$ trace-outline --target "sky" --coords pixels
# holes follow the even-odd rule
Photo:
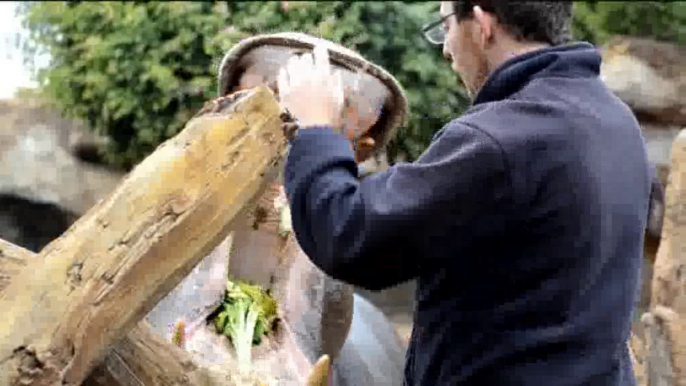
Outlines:
[[[18,2],[12,1],[8,2],[0,2],[0,99],[11,98],[19,87],[31,87],[36,85],[31,79],[31,73],[23,66],[23,56],[20,50],[15,46],[18,36],[26,36],[26,32],[21,26],[21,20],[15,14],[15,10]]]

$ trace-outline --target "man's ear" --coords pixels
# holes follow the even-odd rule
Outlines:
[[[490,14],[483,11],[480,6],[474,6],[473,9],[474,20],[477,27],[478,38],[479,43],[485,48],[492,41],[494,29],[495,20],[494,16]]]

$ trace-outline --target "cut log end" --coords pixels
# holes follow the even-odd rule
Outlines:
[[[206,103],[200,111],[196,114],[194,118],[204,117],[210,115],[226,115],[235,111],[235,109],[241,100],[248,96],[252,90],[243,90],[224,96],[216,98]]]

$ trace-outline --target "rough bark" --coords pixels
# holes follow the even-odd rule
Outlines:
[[[110,352],[103,363],[95,369],[82,385],[89,386],[196,386],[225,385],[230,384],[223,374],[216,373],[210,369],[199,366],[193,361],[190,355],[181,349],[172,345],[150,330],[145,322],[140,322]]]
[[[0,294],[8,286],[13,277],[16,277],[20,271],[25,266],[27,262],[34,254],[30,251],[1,239],[0,240]]]
[[[646,328],[646,373],[649,386],[686,386],[686,130],[683,130],[674,142],[672,152],[672,167],[666,192],[665,215],[661,239],[654,268],[651,305],[650,312],[645,314],[642,319]]]
[[[634,371],[638,386],[647,386],[647,379],[645,374],[646,370],[646,355],[645,350],[646,346],[644,341],[642,340],[632,332],[630,337],[629,344],[630,351],[632,358],[632,363]]]
[[[674,339],[673,328],[675,320],[675,313],[671,309],[660,306],[655,306],[650,312],[643,314],[642,321],[645,326],[645,350],[647,353],[645,359],[644,375],[647,380],[647,386],[678,386],[680,381],[676,374],[673,364],[672,350]]]
[[[241,94],[237,100],[215,102],[214,108],[201,111],[180,134],[165,143],[131,172],[111,196],[97,205],[78,221],[61,237],[50,244],[22,270],[0,295],[4,323],[0,324],[0,385],[32,384],[37,385],[78,385],[107,354],[111,346],[120,339],[207,254],[229,233],[234,219],[264,191],[288,146],[281,130],[280,109],[271,92],[265,86]]]
[[[184,351],[172,345],[151,331],[145,322],[141,320],[119,343],[115,345],[102,364],[96,368],[84,382],[84,386],[178,386],[213,385],[209,380],[221,378],[222,374],[215,374],[208,369],[202,368],[193,363],[190,355]],[[30,251],[12,244],[0,239],[0,279],[0,293],[5,289],[13,277],[18,277],[18,273],[32,259],[36,259],[37,255]]]

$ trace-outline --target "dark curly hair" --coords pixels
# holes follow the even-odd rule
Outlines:
[[[478,5],[486,12],[493,14],[506,31],[519,41],[546,43],[553,45],[565,44],[572,40],[571,24],[572,20],[572,1],[520,1],[498,0],[486,0],[478,1],[462,0],[453,2],[454,9],[458,22],[473,18],[472,8]]]

